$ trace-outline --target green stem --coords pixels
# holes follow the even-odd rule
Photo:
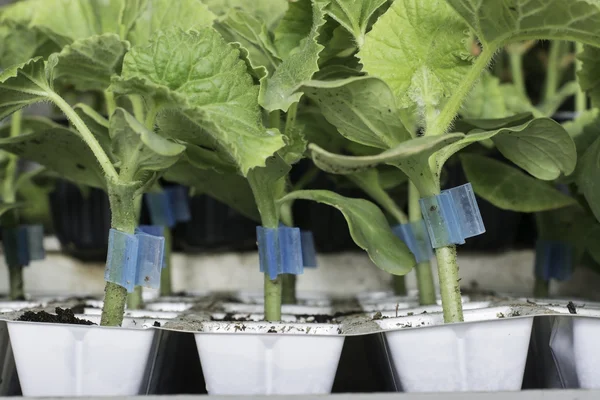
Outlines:
[[[398,223],[403,224],[408,223],[408,217],[401,209],[386,191],[377,184],[372,184],[372,182],[366,182],[354,175],[347,175],[347,178],[350,180],[369,196],[382,208],[392,216]]]
[[[578,84],[578,89],[575,95],[575,112],[580,113],[587,110],[587,95],[584,91],[583,92]],[[583,44],[578,42],[575,43],[576,54],[580,54],[583,50]],[[576,59],[576,68],[575,66],[576,74],[576,80],[577,78],[577,73],[581,70],[582,66],[582,62],[578,59]]]
[[[137,225],[134,202],[135,198],[133,193],[133,189],[128,187],[124,188],[109,181],[108,186],[109,201],[112,214],[111,228],[127,233],[133,234]],[[101,319],[101,326],[120,326],[123,320],[124,309],[127,297],[127,290],[123,287],[117,284],[110,282],[106,282],[105,290],[104,303]]]
[[[172,285],[171,270],[172,261],[171,257],[172,251],[172,235],[170,230],[168,227],[164,227],[165,249],[165,261],[166,265],[163,269],[161,273],[160,296],[172,296]]]
[[[264,293],[265,315],[265,321],[281,321],[281,316],[282,292],[281,275],[274,280],[271,280],[268,274],[264,274]]]
[[[296,102],[290,106],[286,115],[285,133],[287,137],[290,137],[291,131],[294,128],[296,120],[297,114],[298,103]]]
[[[281,114],[279,110],[276,110],[269,113],[269,127],[271,128],[280,130],[281,120]]]
[[[144,106],[143,102],[140,96],[138,95],[131,95],[130,94],[129,99],[131,103],[134,116],[137,120],[141,122],[145,120]]]
[[[419,301],[421,305],[431,305],[436,304],[436,295],[433,272],[430,262],[426,261],[417,264],[416,269],[416,273],[417,285],[419,293]],[[415,185],[411,183],[409,185],[409,201],[408,206],[409,214],[409,218],[411,222],[422,220],[422,215],[419,202],[420,195]]]
[[[9,271],[10,285],[9,300],[25,300],[24,286],[23,271],[23,266],[8,266]]]
[[[303,174],[293,186],[291,190],[291,192],[292,192],[304,189],[308,184],[314,180],[319,173],[320,170],[316,167],[316,166],[312,165],[311,166],[307,172]]]
[[[107,178],[117,181],[118,179],[118,175],[112,163],[104,151],[99,143],[84,122],[68,103],[64,99],[54,92],[49,92],[47,95],[50,100],[55,104],[73,124],[80,134],[82,138],[93,152],[102,169]]]
[[[550,42],[550,49],[548,62],[547,69],[545,88],[544,101],[547,101],[555,96],[557,92],[560,82],[560,72],[561,42],[556,40]]]
[[[105,90],[104,92],[104,96],[106,105],[106,109],[108,118],[110,118],[113,114],[117,107],[113,91]]]
[[[5,203],[14,203],[16,200],[16,194],[14,186],[18,164],[18,157],[14,154],[8,152],[8,162],[6,166],[3,193],[3,199]],[[22,123],[22,110],[18,110],[13,114],[11,118],[10,137],[15,137],[20,135]]]
[[[128,294],[127,297],[127,308],[131,310],[137,310],[142,308],[143,304],[143,289],[141,286],[137,286],[134,288],[134,292]]]
[[[509,57],[511,73],[513,83],[517,89],[522,95],[526,96],[526,88],[523,75],[522,56],[521,52],[510,52]]]
[[[534,284],[534,289],[533,291],[534,297],[539,298],[548,298],[549,296],[549,281],[542,279],[536,277]]]
[[[446,323],[463,322],[463,316],[462,303],[459,279],[459,269],[457,259],[456,246],[452,245],[450,246],[442,247],[435,250],[438,266],[439,281],[443,307],[444,321]]]
[[[464,77],[460,84],[454,91],[452,95],[433,123],[427,127],[426,135],[431,136],[441,135],[445,133],[451,125],[462,105],[464,100],[468,95],[475,84],[480,78],[482,71],[486,69],[493,57],[497,47],[491,45],[485,47],[469,71]]]

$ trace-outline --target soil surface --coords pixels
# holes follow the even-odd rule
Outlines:
[[[298,323],[321,323],[319,324],[338,323],[337,318],[359,313],[359,311],[352,311],[348,312],[338,312],[332,315],[318,314],[313,315],[305,314],[294,314],[295,317],[297,317]],[[237,317],[234,315],[239,315],[239,313],[228,313],[222,318],[216,318],[211,316],[211,321],[222,322],[253,322],[250,318],[242,316]],[[254,321],[255,322],[265,322],[263,321]]]
[[[70,309],[63,309],[57,306],[55,310],[56,315],[48,313],[44,311],[36,312],[30,311],[26,311],[23,315],[18,318],[18,321],[40,322],[47,323],[58,323],[78,325],[97,325],[93,323],[93,322],[75,317],[74,312]]]

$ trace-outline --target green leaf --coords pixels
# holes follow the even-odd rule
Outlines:
[[[600,221],[600,181],[598,178],[600,175],[600,136],[593,143],[585,152],[581,157],[577,167],[576,176],[576,180],[579,190],[583,194],[589,205],[597,220]]]
[[[126,111],[118,107],[110,120],[110,133],[113,153],[120,162],[121,170],[119,174],[136,178],[144,171],[163,171],[176,163],[185,150],[185,146],[170,141],[149,130]]]
[[[365,43],[358,55],[365,69],[369,74],[383,79],[391,88],[396,98],[398,107],[407,109],[417,103],[419,114],[427,119],[443,108],[447,99],[454,93],[472,67],[471,58],[466,45],[466,23],[442,0],[396,0],[384,15],[380,17],[366,36]]]
[[[387,0],[332,0],[326,9],[328,15],[337,21],[353,35],[359,47],[363,45],[368,24],[375,11],[384,4]]]
[[[319,106],[325,118],[338,129],[341,134],[348,139],[368,146],[386,149],[392,148],[412,137],[403,124],[392,93],[387,85],[381,80],[371,77],[357,77],[336,81],[313,81],[306,83],[303,90],[308,97]]]
[[[172,113],[196,126],[194,136],[183,133],[173,124],[159,126],[162,135],[199,145],[210,141],[224,157],[234,159],[244,177],[253,167],[265,165],[265,160],[283,147],[284,143],[281,135],[277,131],[267,130],[262,126],[260,109],[257,102],[258,91],[246,69],[246,65],[239,57],[239,52],[230,46],[213,29],[203,29],[199,31],[178,31],[159,32],[148,46],[133,48],[125,57],[121,76],[113,79],[112,89],[117,93],[142,95],[147,101],[161,106],[165,113]],[[179,50],[186,47],[186,51]]]
[[[14,137],[0,139],[0,149],[10,152],[28,160],[36,162],[62,175],[65,179],[95,187],[104,188],[106,184],[102,170],[93,153],[77,132],[66,128],[57,127],[24,134]]]
[[[325,47],[319,55],[319,64],[322,70],[315,74],[313,78],[322,80],[327,78],[322,78],[319,74],[324,68],[333,66],[346,67],[352,71],[349,76],[347,73],[339,78],[345,78],[356,75],[356,70],[352,64],[358,63],[355,57],[350,58],[357,50],[356,42],[351,33],[341,26],[335,21],[331,19],[327,19],[326,23],[322,28],[318,40]]]
[[[14,203],[8,203],[0,202],[0,216],[12,210],[19,208],[23,208],[26,204],[22,202]]]
[[[53,67],[50,63],[47,66],[42,58],[34,58],[22,64],[8,68],[0,74],[0,120],[16,111],[29,105],[47,100],[48,95],[52,90],[49,82]]]
[[[541,1],[521,0],[502,0],[492,1],[470,0],[446,0],[468,23],[475,32],[482,43],[500,46],[506,43],[532,39],[549,39],[577,41],[600,46],[600,32],[598,28],[600,21],[600,4],[595,0],[545,0]]]
[[[111,76],[120,73],[124,55],[129,49],[129,44],[120,40],[119,36],[115,34],[104,34],[78,40],[69,45],[64,47],[58,55],[58,63],[55,68],[54,76],[57,81],[63,81],[73,85],[78,91],[89,91],[94,90],[103,91],[109,87]]]
[[[503,118],[486,119],[472,118],[464,118],[456,122],[454,126],[454,131],[465,132],[469,132],[473,130],[494,130],[498,129],[518,126],[526,123],[532,120],[533,118],[532,114],[528,113],[523,113],[514,115]]]
[[[164,176],[166,180],[178,183],[194,189],[197,194],[206,194],[224,203],[248,217],[256,221],[260,221],[258,210],[254,201],[253,194],[247,180],[243,177],[235,173],[220,173],[210,170],[193,168],[195,167],[182,159],[167,170]]]
[[[200,0],[124,0],[124,8],[122,12],[122,20],[121,24],[128,28],[126,38],[134,45],[146,44],[157,31],[179,28],[183,30],[198,29],[211,26],[216,16]]]
[[[575,143],[578,155],[582,155],[600,135],[600,111],[597,109],[593,109],[589,110],[585,110],[573,120],[562,124],[564,129],[569,133]]]
[[[373,156],[362,156],[356,157],[333,154],[326,151],[313,144],[308,146],[313,160],[318,167],[326,172],[345,175],[372,168],[381,164],[387,164],[396,166],[402,170],[417,187],[422,196],[434,195],[439,185],[439,175],[434,175],[429,168],[429,160],[430,156],[445,147],[463,138],[463,134],[447,134],[442,136],[422,137],[404,142],[394,148]]]
[[[315,72],[319,71],[318,62],[320,53],[324,47],[318,43],[319,30],[325,22],[325,14],[323,8],[327,3],[320,0],[312,0],[312,27],[308,35],[301,41],[300,45],[286,56],[273,75],[267,79],[262,81],[261,84],[259,101],[262,107],[268,111],[281,110],[287,112],[290,106],[300,100],[302,93],[297,93],[297,91],[303,84],[311,79]]]
[[[287,164],[292,165],[303,159],[308,144],[303,133],[304,131],[302,126],[295,126],[290,129],[286,129],[286,132],[284,138],[286,145],[283,149],[279,151],[279,154]]]
[[[299,46],[302,40],[310,34],[313,18],[312,1],[303,0],[289,3],[289,8],[277,26],[274,31],[274,44],[280,57],[283,59],[288,57],[292,51]]]
[[[494,119],[507,117],[511,114],[507,109],[503,95],[499,79],[490,73],[484,72],[480,80],[473,89],[463,104],[460,113],[463,118],[490,119]]]
[[[234,8],[239,8],[247,12],[253,13],[252,15],[265,22],[269,28],[270,28],[282,18],[288,8],[288,3],[291,8],[296,3],[285,0],[254,0],[250,1],[246,0],[202,0],[209,7],[211,11],[218,15],[223,15]]]
[[[473,154],[461,154],[460,159],[467,178],[472,185],[474,190],[477,194],[497,207],[502,209],[523,212],[537,212],[555,209],[575,204],[575,200],[557,190],[547,183],[536,179],[507,164],[485,157]]]
[[[247,178],[253,193],[256,204],[261,216],[261,222],[263,226],[270,228],[275,228],[279,222],[279,209],[276,205],[276,201],[285,194],[286,183],[286,179],[292,167],[284,161],[278,154],[267,159],[265,167],[259,167],[252,169],[249,173]]]
[[[560,124],[548,118],[538,118],[517,126],[509,126],[498,129],[486,131],[473,131],[461,140],[451,144],[435,154],[432,164],[440,171],[447,160],[457,152],[473,143],[491,139],[497,148],[505,157],[537,178],[544,180],[552,180],[558,178],[563,172],[566,176],[573,172],[577,161],[576,149],[572,139]]]
[[[600,66],[600,48],[592,46],[584,46],[584,51],[577,56],[582,63],[582,67],[578,74],[578,81],[582,90],[586,92],[590,96],[592,103],[595,107],[600,107],[600,74],[598,73]]]
[[[291,193],[280,199],[279,203],[302,199],[316,201],[337,208],[344,216],[348,224],[350,233],[355,243],[361,248],[366,251],[373,262],[381,269],[391,274],[398,275],[406,275],[416,264],[414,257],[405,244],[394,235],[385,216],[377,206],[367,200],[347,198],[332,192],[319,190],[311,190],[309,191],[298,191]]]
[[[302,128],[304,136],[309,143],[313,143],[326,150],[332,152],[341,152],[350,142],[339,133],[336,128],[326,120],[318,108],[313,106],[302,106],[298,111],[296,125]]]
[[[25,27],[24,25],[10,21],[2,21],[2,25],[0,25],[0,68],[4,69],[15,64],[24,62],[37,55],[38,49],[44,44],[45,38],[36,31]]]

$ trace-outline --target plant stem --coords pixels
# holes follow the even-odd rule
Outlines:
[[[575,95],[575,112],[580,113],[587,110],[587,95],[584,91],[583,92],[578,84],[578,90]],[[577,80],[577,73],[581,70],[582,66],[582,62],[578,59],[576,59],[575,67],[576,75]],[[576,54],[582,53],[583,49],[583,44],[578,42],[575,43]]]
[[[539,298],[548,298],[549,296],[549,281],[539,278],[536,277],[535,280],[533,293],[534,297]]]
[[[457,261],[456,245],[450,246],[442,247],[435,250],[438,266],[439,281],[443,307],[444,321],[446,323],[463,322],[462,302],[459,281],[459,269]]]
[[[550,99],[555,96],[559,86],[560,76],[560,62],[561,50],[562,42],[554,40],[550,44],[550,49],[548,61],[545,88],[544,101],[548,101]]]
[[[264,287],[265,321],[281,321],[282,290],[281,279],[281,275],[274,280],[270,279],[269,275],[265,273],[264,276]]]
[[[134,292],[128,294],[127,297],[127,308],[131,310],[137,310],[142,308],[143,304],[143,290],[141,286],[137,286],[134,288]]]
[[[140,122],[143,122],[145,118],[144,107],[143,102],[140,96],[138,95],[130,95],[129,98],[130,102],[131,102],[133,114],[136,119]]]
[[[269,113],[269,120],[268,122],[269,128],[277,129],[280,130],[281,118],[281,114],[279,110],[276,110]]]
[[[164,228],[165,248],[165,261],[166,265],[161,272],[161,276],[160,293],[161,296],[171,296],[172,294],[171,264],[172,264],[171,256],[172,252],[172,235],[171,230],[167,227]]]
[[[109,181],[108,186],[109,201],[112,214],[112,218],[111,227],[125,233],[133,234],[137,225],[134,202],[133,188],[127,187],[123,187]],[[110,282],[106,282],[104,302],[101,319],[101,326],[120,326],[123,320],[124,309],[127,297],[127,290],[123,287],[117,284]]]
[[[99,143],[84,122],[68,103],[64,99],[54,92],[48,92],[47,96],[64,114],[73,124],[80,134],[82,138],[93,152],[103,171],[107,178],[116,181],[118,180],[118,175],[112,163],[104,151]]]
[[[496,50],[496,46],[485,46],[470,70],[464,77],[461,83],[456,89],[436,119],[431,125],[427,127],[426,135],[430,136],[443,135],[449,128],[461,107],[464,100],[480,77],[483,70],[485,70],[491,61]]]
[[[9,300],[25,300],[24,286],[23,271],[23,266],[8,266],[9,272],[10,283],[10,287]]]
[[[517,89],[522,95],[526,95],[526,88],[524,80],[522,62],[522,54],[519,52],[510,52],[509,57],[511,72],[512,79],[513,83]]]
[[[416,267],[416,274],[419,297],[419,301],[421,305],[431,305],[436,304],[436,293],[432,268],[430,262],[427,261],[418,263]],[[420,195],[415,185],[409,182],[409,204],[408,202],[409,218],[411,222],[422,220],[422,216],[419,201]]]
[[[106,105],[106,109],[108,118],[110,118],[116,109],[117,107],[115,99],[114,94],[112,91],[106,90],[104,92],[104,96]]]

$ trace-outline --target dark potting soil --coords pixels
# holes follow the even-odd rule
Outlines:
[[[27,311],[19,317],[18,321],[40,322],[47,323],[58,323],[78,325],[97,325],[93,323],[93,322],[75,317],[74,313],[72,309],[63,309],[57,306],[55,310],[56,315],[48,313],[44,311],[36,312],[31,311]]]
[[[321,323],[325,324],[330,323],[337,323],[337,318],[353,314],[359,313],[361,311],[349,311],[347,312],[338,312],[332,315],[318,314],[313,315],[311,314],[299,314],[295,315],[298,320],[303,320],[302,323]],[[235,317],[236,313],[228,313],[222,318],[216,318],[211,316],[211,321],[222,322],[250,322],[254,321],[246,317]]]
[[[570,314],[577,314],[577,312],[575,304],[571,301],[569,301],[567,305],[567,308]]]

